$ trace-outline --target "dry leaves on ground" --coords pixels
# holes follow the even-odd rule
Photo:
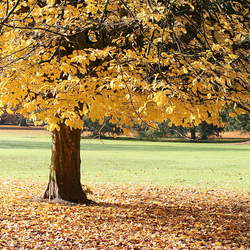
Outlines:
[[[94,185],[90,187],[94,193],[91,198],[96,201],[97,205],[89,206],[64,203],[51,203],[33,198],[39,196],[45,188],[45,184],[11,181],[0,181],[0,249],[84,249],[88,248],[101,249],[204,249],[212,248],[217,249],[243,249],[250,248],[250,199],[249,194],[210,190],[211,191],[202,191],[191,189],[172,188],[155,186],[129,185]]]

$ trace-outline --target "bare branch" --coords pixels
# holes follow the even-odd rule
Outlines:
[[[3,24],[4,26],[15,29],[34,30],[40,30],[50,33],[64,37],[68,37],[67,35],[54,31],[44,28],[40,27],[36,27],[24,26],[16,26],[5,24]]]
[[[101,21],[99,22],[103,23],[105,18],[106,18],[107,14],[107,8],[109,4],[109,1],[111,0],[106,0],[104,8],[103,13],[101,17]]]
[[[0,23],[0,30],[1,30],[3,25],[7,22],[9,18],[13,13],[18,6],[21,1],[22,0],[17,0],[17,1],[16,3],[5,17]],[[10,7],[8,7],[9,5],[7,1],[7,3],[7,9]]]

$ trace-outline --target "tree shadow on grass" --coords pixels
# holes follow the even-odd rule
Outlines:
[[[207,146],[198,146],[194,147],[190,145],[185,144],[179,145],[168,144],[154,145],[146,145],[148,144],[140,145],[132,145],[134,144],[126,145],[116,145],[104,144],[106,143],[100,145],[96,144],[89,144],[81,143],[81,149],[85,151],[131,151],[136,152],[134,151],[141,152],[172,152],[178,151],[187,152],[201,152],[210,151],[215,152],[232,151],[249,151],[249,148],[245,148],[239,147],[230,148],[226,146],[225,147]],[[23,141],[16,141],[0,140],[0,149],[50,149],[51,145],[50,142]]]
[[[191,152],[198,152],[211,151],[215,152],[224,151],[249,151],[249,148],[236,147],[232,149],[233,148],[225,147],[217,147],[212,145],[208,146],[203,146],[199,147],[199,146],[194,147],[190,145],[190,146],[186,144],[180,145],[167,144],[163,145],[145,145],[147,144],[141,145],[114,145],[106,144],[102,145],[90,144],[82,144],[82,148],[83,150],[92,151],[134,151],[161,152],[172,152],[176,151]]]
[[[49,142],[41,142],[23,141],[16,141],[0,140],[0,148],[3,149],[50,149],[51,145]]]

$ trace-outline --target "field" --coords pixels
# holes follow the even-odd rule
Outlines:
[[[50,153],[50,142],[48,133],[40,130],[0,130],[0,198],[1,202],[0,211],[0,249],[132,249],[250,249],[250,199],[249,195],[250,181],[249,155],[250,145],[246,143],[202,143],[150,142],[119,140],[82,140],[82,182],[90,188],[93,193],[87,195],[98,204],[91,206],[80,205],[68,203],[55,203],[42,200],[40,196],[45,189],[48,177]]]
[[[86,184],[101,184],[105,183],[124,184],[148,184],[174,186],[205,188],[250,190],[250,179],[249,156],[250,145],[242,143],[191,143],[159,142],[150,142],[119,140],[97,140],[83,139],[81,144],[82,168],[82,182]],[[1,135],[0,144],[0,156],[1,178],[6,179],[28,179],[36,181],[46,181],[48,178],[50,154],[50,140],[49,135],[46,131],[36,130],[21,130],[17,132],[16,130],[0,130]]]

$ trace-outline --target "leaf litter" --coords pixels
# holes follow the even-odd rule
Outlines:
[[[250,248],[250,193],[224,191],[220,190],[203,190],[184,188],[138,185],[116,185],[112,184],[91,186],[92,194],[88,196],[98,204],[90,206],[67,203],[57,203],[42,201],[38,198],[46,187],[46,183],[39,183],[23,181],[0,181],[0,249],[7,249],[124,249],[245,249]]]

